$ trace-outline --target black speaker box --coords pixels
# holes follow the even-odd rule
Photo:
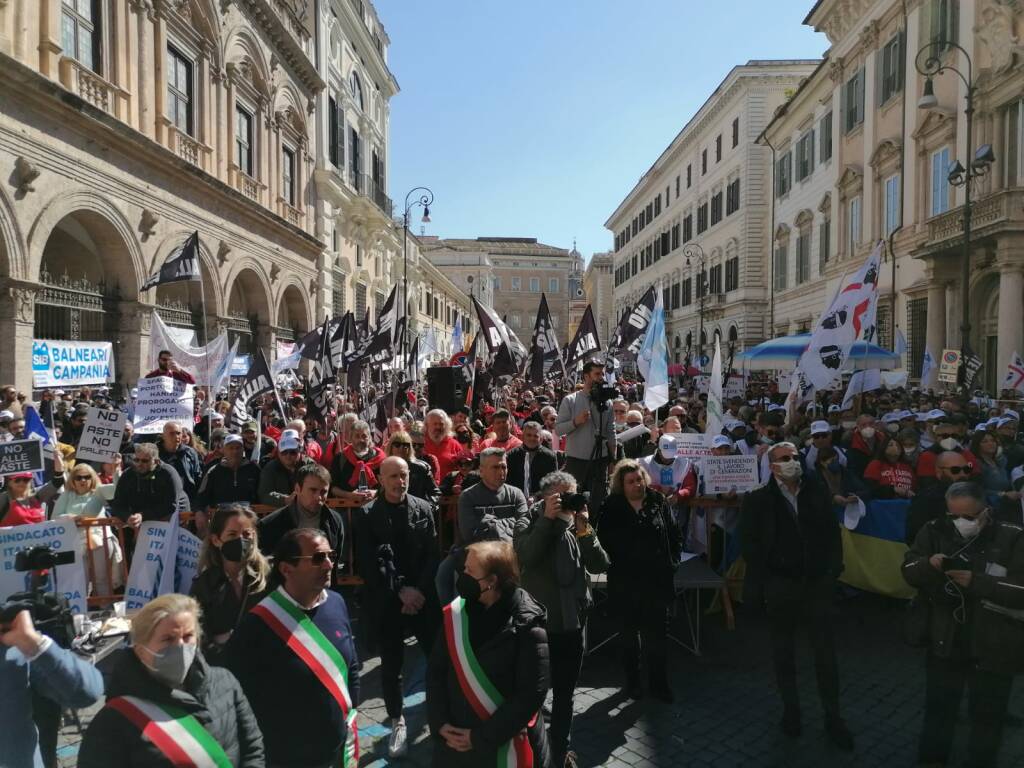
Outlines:
[[[461,369],[457,367],[449,367],[440,366],[428,368],[426,373],[427,389],[427,395],[430,408],[440,408],[449,414],[453,413],[464,404],[466,395],[464,378]]]

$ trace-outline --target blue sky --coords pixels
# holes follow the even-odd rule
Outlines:
[[[391,40],[390,65],[402,90],[391,102],[390,194],[400,210],[407,192],[419,184],[432,188],[436,198],[425,233],[444,237],[509,236],[533,237],[556,246],[571,247],[574,237],[583,256],[612,247],[612,235],[602,225],[618,204],[734,65],[758,58],[818,58],[827,48],[826,38],[801,24],[813,0],[510,0],[374,0]]]

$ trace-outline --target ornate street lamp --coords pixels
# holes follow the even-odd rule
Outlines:
[[[939,104],[934,92],[933,77],[948,70],[958,75],[966,87],[966,93],[964,114],[966,119],[966,150],[970,154],[973,140],[973,121],[976,86],[973,81],[973,64],[970,56],[964,48],[954,42],[938,40],[921,47],[915,58],[915,66],[918,72],[926,77],[922,94],[918,102],[918,109],[933,109]],[[995,158],[990,145],[985,145],[978,149],[973,160],[964,167],[957,159],[949,170],[947,177],[950,184],[964,189],[963,218],[963,254],[961,262],[961,360],[965,359],[969,345],[970,321],[970,271],[972,204],[972,183],[975,178],[987,174]],[[955,49],[963,55],[967,63],[967,75],[951,64],[943,63],[943,53],[950,49]]]
[[[686,266],[691,267],[691,258],[696,259],[700,265],[697,282],[697,290],[699,301],[699,332],[697,340],[698,358],[698,364],[701,370],[704,366],[703,359],[705,296],[705,276],[706,258],[702,247],[696,243],[690,243],[683,247],[683,254]]]
[[[423,206],[422,223],[430,223],[430,208],[434,200],[433,192],[427,187],[418,187],[411,190],[406,196],[403,217],[403,264],[404,268],[402,298],[402,315],[405,319],[405,325],[402,340],[402,358],[405,371],[410,367],[408,357],[410,350],[408,340],[410,331],[408,313],[408,236],[411,210],[416,206]],[[419,197],[413,197],[419,192]]]

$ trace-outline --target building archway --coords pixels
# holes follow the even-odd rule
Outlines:
[[[278,306],[276,324],[274,329],[276,338],[285,341],[294,341],[301,338],[310,330],[309,310],[302,292],[293,284],[289,284],[283,291]]]
[[[20,230],[13,205],[4,190],[0,187],[0,276],[5,276],[17,278],[25,276],[25,245],[23,236]]]
[[[1000,383],[1008,361],[998,359],[998,342],[1000,289],[998,274],[989,274],[980,278],[972,289],[972,305],[975,309],[972,321],[972,335],[979,345],[977,348],[983,358],[982,379],[973,385],[977,388],[983,388],[991,394],[998,396]]]
[[[161,319],[170,326],[194,329],[198,345],[206,344],[209,336],[217,334],[203,331],[203,298],[208,322],[222,313],[223,298],[212,256],[204,240],[200,235],[200,260],[202,279],[202,291],[197,281],[186,281],[158,286],[151,295]],[[191,233],[183,230],[165,238],[150,269],[150,274],[155,273],[174,251],[179,248]]]
[[[232,280],[227,302],[226,317],[230,342],[239,341],[237,355],[252,354],[265,339],[261,338],[261,333],[269,328],[271,323],[270,302],[265,283],[259,273],[252,267],[245,266],[238,271]]]

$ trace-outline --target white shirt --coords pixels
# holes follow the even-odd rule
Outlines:
[[[320,594],[311,606],[307,608],[307,607],[301,605],[290,595],[286,589],[282,586],[280,592],[284,597],[301,610],[305,611],[314,609],[326,602],[328,598],[328,593],[326,589],[322,590]]]

